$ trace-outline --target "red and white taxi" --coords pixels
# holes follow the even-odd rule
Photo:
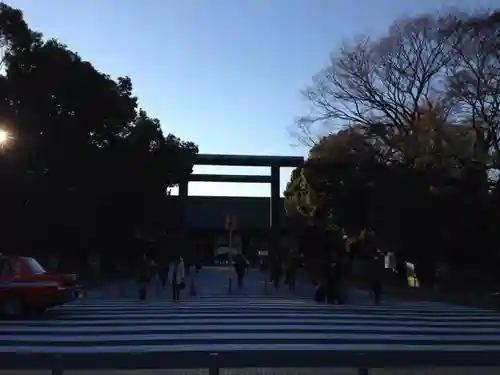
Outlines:
[[[79,293],[76,283],[76,275],[72,274],[57,274],[46,271],[34,258],[21,256],[3,255],[0,254],[0,315],[5,315],[10,317],[22,315],[26,313],[42,313],[47,309],[69,302],[79,297]]]

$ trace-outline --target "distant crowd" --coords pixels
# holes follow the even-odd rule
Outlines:
[[[106,272],[106,279],[111,275],[115,278],[127,279],[136,274],[138,286],[138,298],[145,301],[148,297],[148,293],[162,294],[168,287],[173,301],[179,301],[184,290],[189,289],[189,293],[193,295],[197,293],[193,277],[188,289],[186,283],[186,278],[191,272],[196,273],[201,269],[201,261],[187,261],[179,255],[167,260],[144,254],[137,264],[127,267],[117,263],[111,273]],[[337,257],[334,253],[329,262],[323,262],[323,267],[315,272],[317,276],[317,286],[313,297],[318,303],[339,304],[347,303],[348,297],[345,287],[349,272],[349,266],[343,257]],[[277,290],[282,283],[291,291],[295,291],[297,283],[297,275],[302,265],[302,258],[297,250],[292,250],[284,257],[277,254],[261,258],[259,262],[260,272],[265,275],[265,288],[269,284]],[[375,261],[371,262],[369,272],[370,286],[375,305],[379,304],[381,299],[383,279],[383,268],[380,260],[384,256],[375,248],[373,252]],[[245,277],[250,266],[248,259],[242,254],[236,254],[228,259],[235,275],[235,288],[243,289]],[[98,256],[88,259],[87,270],[82,275],[84,279],[93,281],[102,280],[102,267]],[[59,269],[58,259],[53,259],[49,264],[49,269]],[[230,280],[229,289],[233,288]]]

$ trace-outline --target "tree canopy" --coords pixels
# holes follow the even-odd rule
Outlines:
[[[167,189],[189,177],[198,148],[194,143],[184,141],[171,134],[164,135],[159,120],[151,117],[140,107],[138,98],[133,95],[133,86],[130,77],[113,78],[99,71],[75,52],[55,39],[44,39],[42,33],[30,29],[21,11],[0,3],[0,42],[2,49],[2,73],[0,77],[0,128],[11,136],[1,150],[0,161],[2,208],[2,247],[11,251],[38,253],[42,251],[65,254],[70,257],[89,252],[105,254],[127,249],[138,230],[150,232],[162,232],[175,225],[176,216],[171,202],[167,198]]]
[[[373,232],[379,247],[387,251],[394,251],[405,260],[416,262],[423,278],[431,282],[436,265],[445,264],[455,270],[476,270],[475,279],[494,278],[500,257],[498,227],[500,223],[498,165],[500,110],[500,12],[480,12],[472,14],[455,12],[446,14],[424,15],[398,20],[391,25],[386,35],[377,39],[366,37],[347,42],[339,52],[332,54],[330,64],[312,79],[314,83],[303,92],[313,110],[297,122],[296,136],[311,148],[306,165],[293,173],[285,194],[288,215],[299,216],[304,225],[319,226],[327,220],[335,227],[356,237],[368,230]],[[331,129],[327,134],[317,133],[317,125]]]

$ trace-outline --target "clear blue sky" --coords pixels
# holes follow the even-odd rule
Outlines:
[[[330,52],[337,50],[343,40],[361,33],[382,34],[396,17],[452,6],[481,8],[499,6],[496,0],[356,0],[133,0],[11,0],[8,4],[23,10],[30,26],[44,33],[46,37],[56,37],[90,61],[100,70],[113,76],[131,75],[141,105],[150,115],[161,119],[164,130],[197,143],[202,153],[216,153],[290,155],[306,155],[307,149],[296,147],[287,130],[296,117],[307,111],[307,104],[300,95],[300,90],[308,85],[312,76],[326,65]],[[268,196],[271,191],[267,184],[189,183],[190,195]],[[269,174],[267,168],[197,167],[194,173]],[[283,171],[281,176],[283,189],[289,177],[290,169]]]

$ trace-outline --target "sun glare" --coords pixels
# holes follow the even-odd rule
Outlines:
[[[3,146],[7,144],[9,140],[9,133],[5,130],[0,129],[0,146]]]

